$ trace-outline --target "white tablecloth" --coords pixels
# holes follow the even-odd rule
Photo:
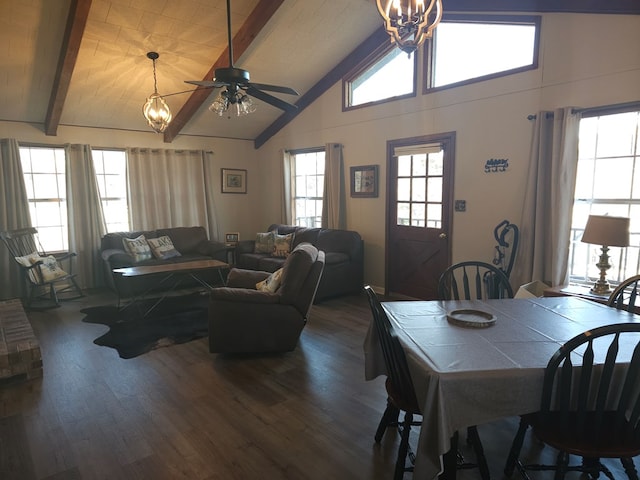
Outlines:
[[[396,330],[405,350],[416,393],[424,415],[419,439],[414,479],[434,479],[441,471],[441,455],[449,450],[451,437],[455,431],[501,418],[534,412],[539,406],[545,366],[554,352],[567,340],[587,330],[607,324],[640,321],[640,316],[575,297],[488,300],[484,301],[418,301],[384,302],[383,306]],[[486,328],[461,327],[448,322],[446,312],[467,307],[490,313],[496,317],[496,324]],[[387,373],[375,329],[370,325],[365,342],[365,375],[368,380]]]

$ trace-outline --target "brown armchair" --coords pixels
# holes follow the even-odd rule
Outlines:
[[[284,264],[279,288],[273,293],[256,289],[256,284],[266,279],[272,273],[242,269],[231,269],[227,279],[227,286],[213,289],[210,295],[209,314],[209,348],[211,353],[241,353],[282,352],[294,350],[310,311],[324,268],[325,254],[309,243],[304,243],[297,246],[288,257]]]

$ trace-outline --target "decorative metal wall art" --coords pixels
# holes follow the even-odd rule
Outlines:
[[[493,158],[486,161],[484,169],[485,173],[489,173],[502,172],[506,171],[509,165],[508,159],[493,159]]]

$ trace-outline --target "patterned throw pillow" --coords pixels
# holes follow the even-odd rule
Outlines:
[[[152,255],[150,247],[144,235],[141,235],[134,239],[123,238],[123,243],[124,249],[127,253],[133,257],[135,262],[139,262],[145,260],[151,259]]]
[[[65,276],[68,274],[59,266],[55,257],[51,255],[46,257],[42,257],[36,252],[22,257],[15,257],[17,262],[26,267],[36,264],[37,262],[42,261],[42,265],[38,268],[30,269],[28,273],[30,280],[34,283],[39,284],[53,281],[54,280]]]
[[[146,239],[152,252],[154,257],[161,259],[167,259],[175,257],[181,256],[181,253],[176,250],[174,246],[170,237],[165,235],[161,237],[153,239]]]
[[[273,293],[280,287],[283,270],[282,267],[274,272],[268,277],[264,280],[256,284],[256,289],[260,291],[268,292]]]
[[[291,246],[293,239],[294,233],[284,235],[280,235],[276,234],[274,240],[274,245],[272,253],[272,256],[277,257],[286,258],[289,254],[291,250]]]
[[[274,246],[275,231],[263,233],[257,233],[255,242],[254,253],[272,253]]]

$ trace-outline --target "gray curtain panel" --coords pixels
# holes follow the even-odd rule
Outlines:
[[[346,229],[346,203],[345,182],[343,152],[343,145],[335,143],[326,143],[324,190],[322,216],[322,225],[325,228],[338,229]]]
[[[32,226],[30,216],[28,202],[17,140],[9,138],[0,139],[0,231],[13,230]],[[1,244],[0,249],[0,299],[6,299],[24,296],[24,284],[21,273],[16,263],[5,246]]]
[[[202,226],[211,233],[208,217],[210,215],[205,184],[204,150],[174,150],[127,148],[127,161],[129,177],[129,204],[132,230],[148,230],[184,226]]]
[[[77,280],[81,288],[93,288],[104,286],[103,264],[99,253],[102,236],[107,232],[92,156],[90,145],[65,145],[67,199],[68,217],[69,250],[77,254],[73,271],[77,273]]]
[[[520,245],[512,277],[514,287],[536,280],[541,280],[554,286],[568,284],[568,257],[570,241],[570,234],[578,156],[578,137],[581,114],[574,112],[572,107],[565,107],[551,112],[539,111],[535,120],[530,152],[528,180],[520,225]]]

